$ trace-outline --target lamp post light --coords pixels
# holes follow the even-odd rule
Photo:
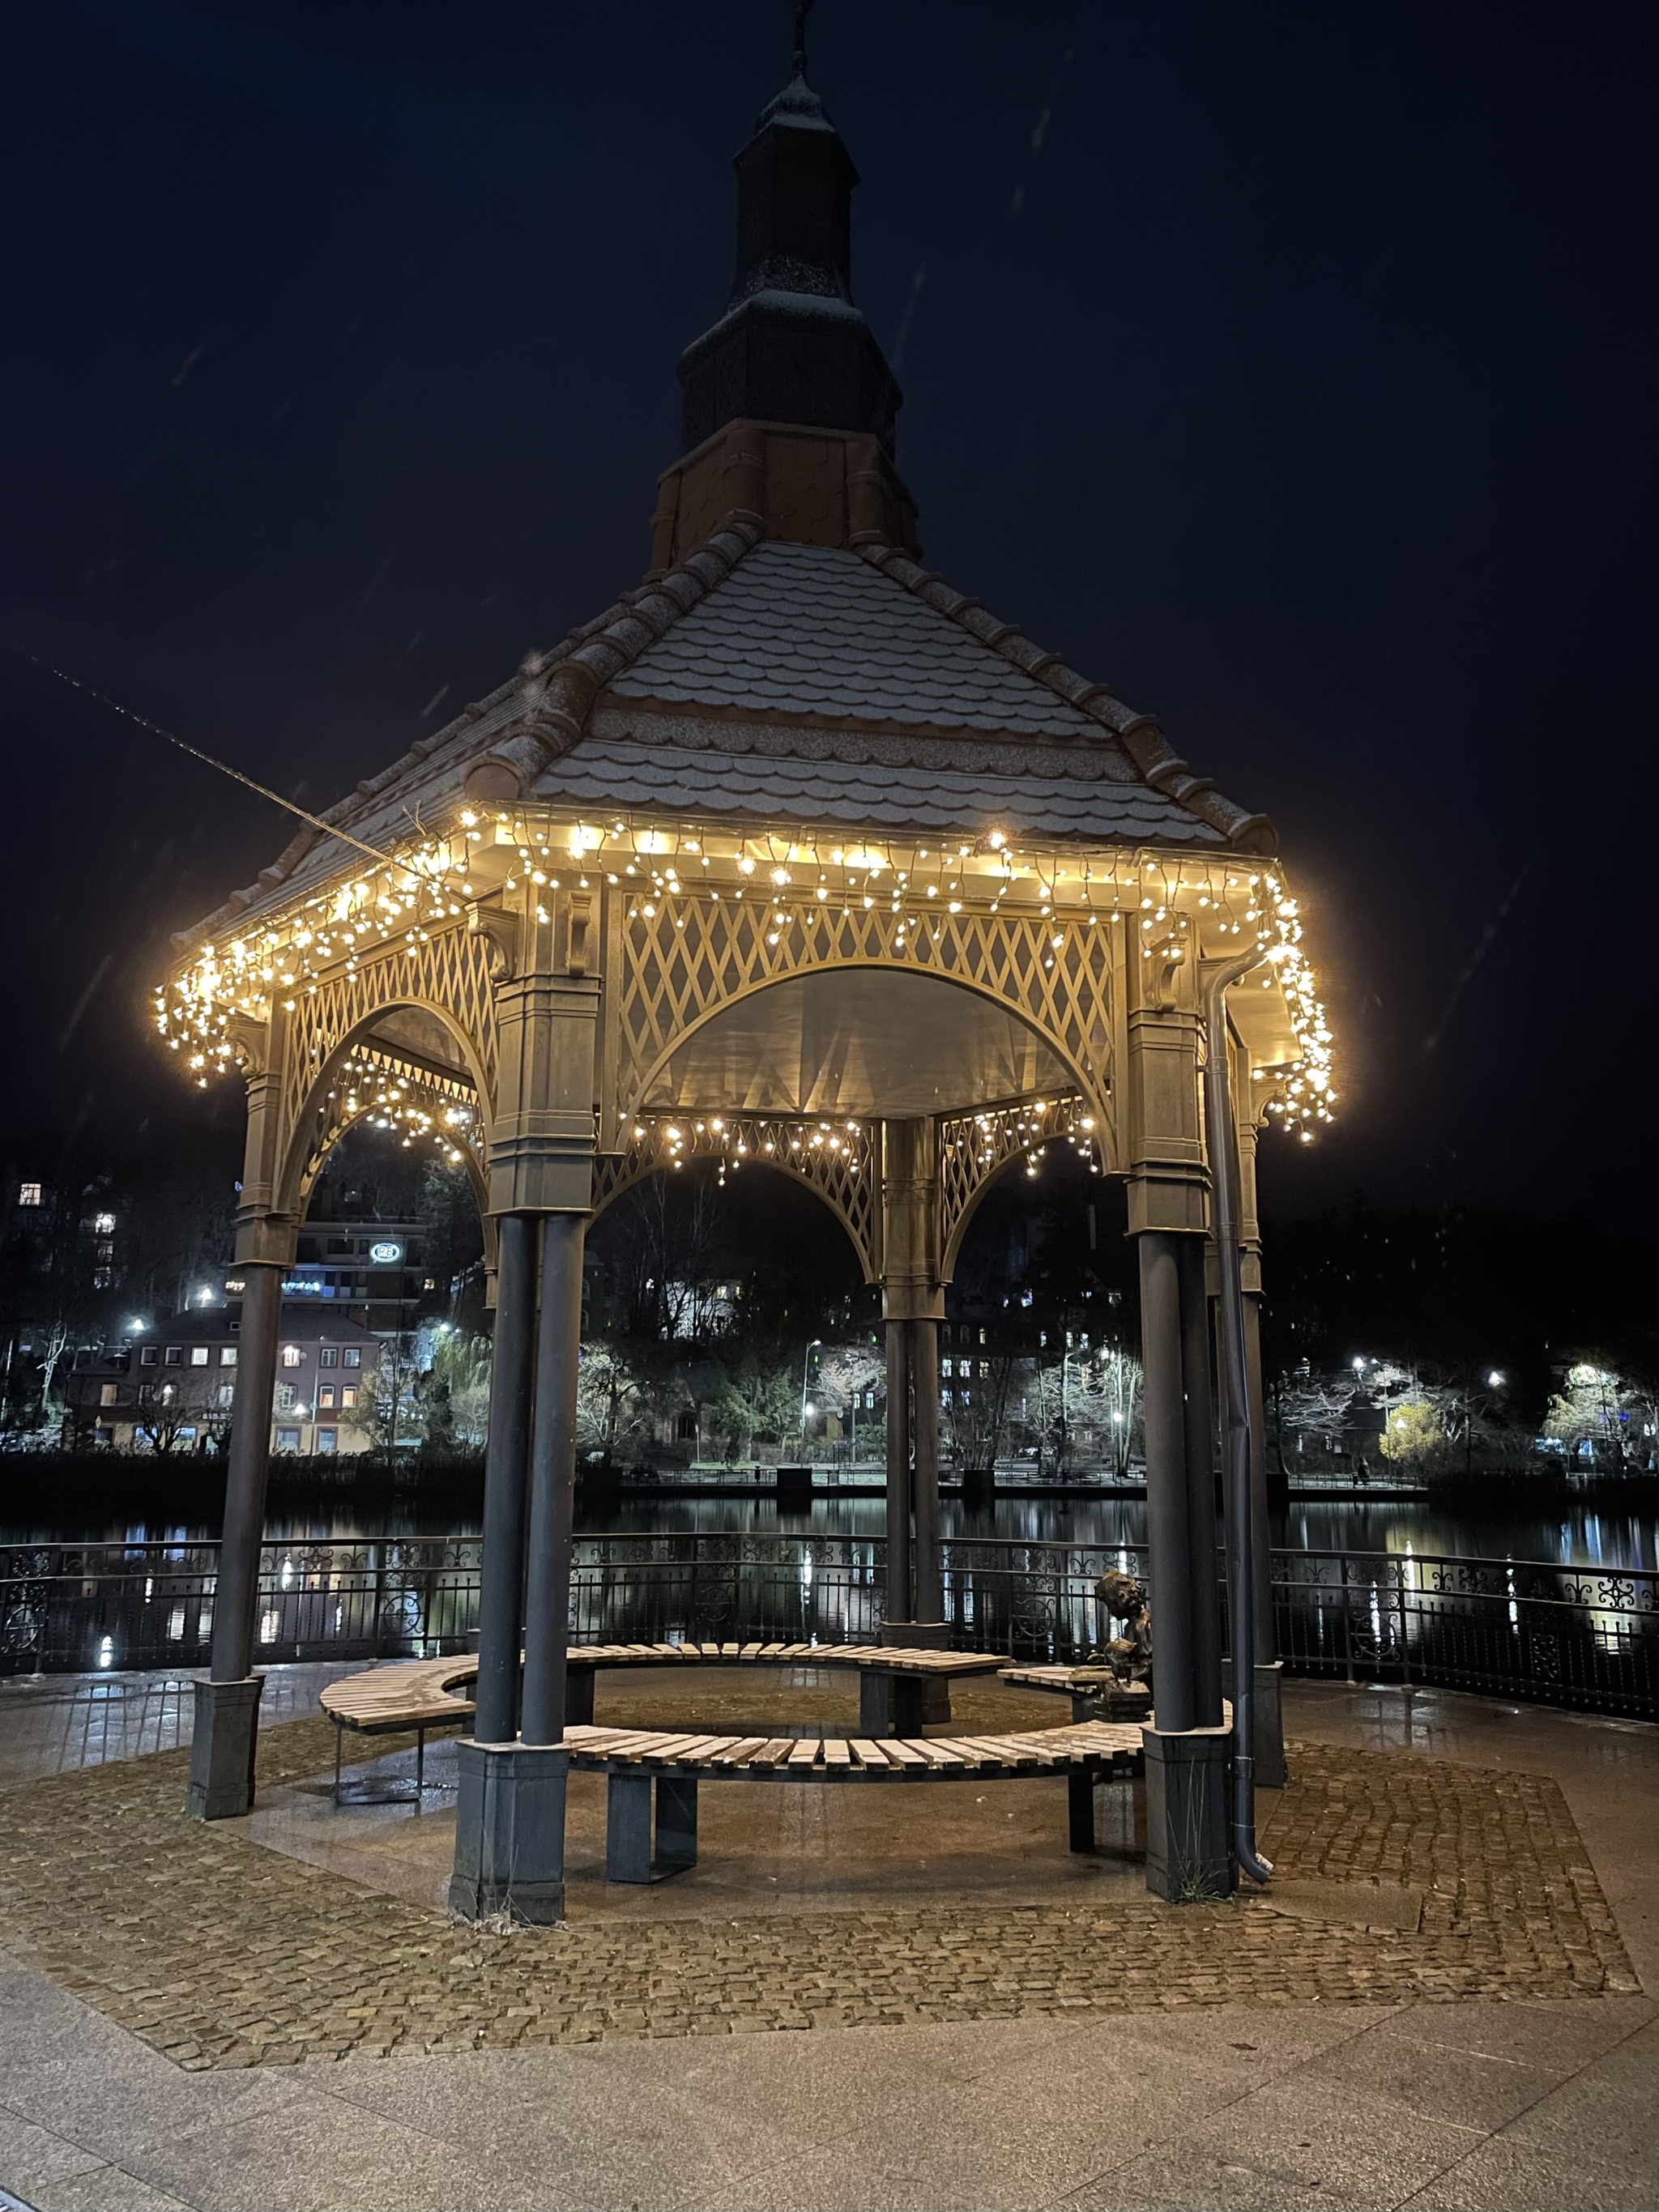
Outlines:
[[[805,1448],[805,1425],[810,1409],[807,1401],[807,1393],[811,1359],[813,1350],[821,1348],[823,1340],[815,1339],[809,1342],[804,1357],[799,1431],[802,1450]]]

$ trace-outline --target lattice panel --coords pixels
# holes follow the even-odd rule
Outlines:
[[[1110,953],[1109,932],[1018,912],[906,915],[884,903],[849,911],[828,906],[778,915],[760,901],[660,896],[630,900],[622,928],[623,974],[609,981],[617,993],[618,1094],[623,1115],[632,1111],[671,1053],[702,1019],[755,989],[784,978],[838,966],[884,966],[970,985],[1014,1011],[1063,1055],[1098,1097],[1104,1097],[1110,1063]]]
[[[939,1127],[940,1175],[940,1237],[945,1274],[951,1274],[967,1224],[981,1196],[996,1176],[1023,1155],[1033,1164],[1047,1145],[1063,1139],[1091,1157],[1097,1172],[1100,1167],[1098,1134],[1093,1113],[1081,1094],[1069,1094],[1055,1099],[941,1119]]]
[[[486,1175],[488,1130],[472,1087],[401,1060],[393,1053],[359,1047],[353,1051],[329,1089],[313,1108],[295,1195],[300,1202],[307,1198],[330,1151],[349,1127],[380,1117],[396,1127],[400,1121],[388,1114],[385,1093],[394,1087],[398,1095],[397,1116],[428,1115],[443,1140],[465,1158],[477,1188],[483,1188]],[[405,1119],[401,1123],[418,1141],[428,1133]],[[451,1117],[465,1113],[464,1121]]]
[[[414,1005],[446,1014],[471,1043],[491,1095],[479,1103],[486,1120],[493,1110],[496,1073],[496,1047],[489,940],[483,933],[459,927],[368,959],[353,970],[334,973],[298,998],[289,1022],[283,1085],[284,1129],[298,1126],[319,1074],[331,1054],[368,1018],[401,1005]]]
[[[779,1168],[811,1188],[836,1214],[858,1251],[868,1280],[878,1279],[880,1262],[880,1187],[876,1131],[863,1125],[823,1121],[735,1116],[722,1119],[658,1115],[637,1119],[626,1126],[627,1150],[596,1158],[593,1200],[596,1212],[645,1176],[692,1158],[720,1159],[722,1178],[750,1164]]]

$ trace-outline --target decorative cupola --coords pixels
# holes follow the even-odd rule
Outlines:
[[[896,419],[902,393],[851,290],[851,200],[859,174],[823,102],[805,79],[804,10],[798,11],[794,76],[759,115],[751,138],[735,159],[738,199],[736,274],[726,311],[680,357],[684,455],[663,477],[653,530],[653,572],[663,573],[726,524],[747,520],[766,538],[846,548],[879,544],[915,550],[915,508],[894,466]]]

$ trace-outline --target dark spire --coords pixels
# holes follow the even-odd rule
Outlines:
[[[901,393],[870,328],[851,297],[851,200],[858,173],[823,103],[805,81],[805,24],[811,0],[797,0],[794,23],[794,76],[759,115],[752,138],[735,159],[738,200],[736,276],[726,312],[680,358],[684,444],[689,452],[733,419],[747,418],[874,434],[890,457]]]

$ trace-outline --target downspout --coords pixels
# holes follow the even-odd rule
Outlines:
[[[1232,1825],[1234,1853],[1239,1866],[1255,1882],[1265,1885],[1273,1873],[1272,1863],[1257,1852],[1255,1836],[1254,1751],[1255,1638],[1251,1511],[1251,1443],[1238,1227],[1239,1172],[1231,1095],[1225,993],[1230,986],[1264,961],[1259,948],[1212,967],[1203,983],[1206,1037],[1206,1102],[1219,1283],[1219,1362],[1224,1415],[1224,1465],[1229,1508],[1228,1600],[1231,1650],[1234,1731]]]

